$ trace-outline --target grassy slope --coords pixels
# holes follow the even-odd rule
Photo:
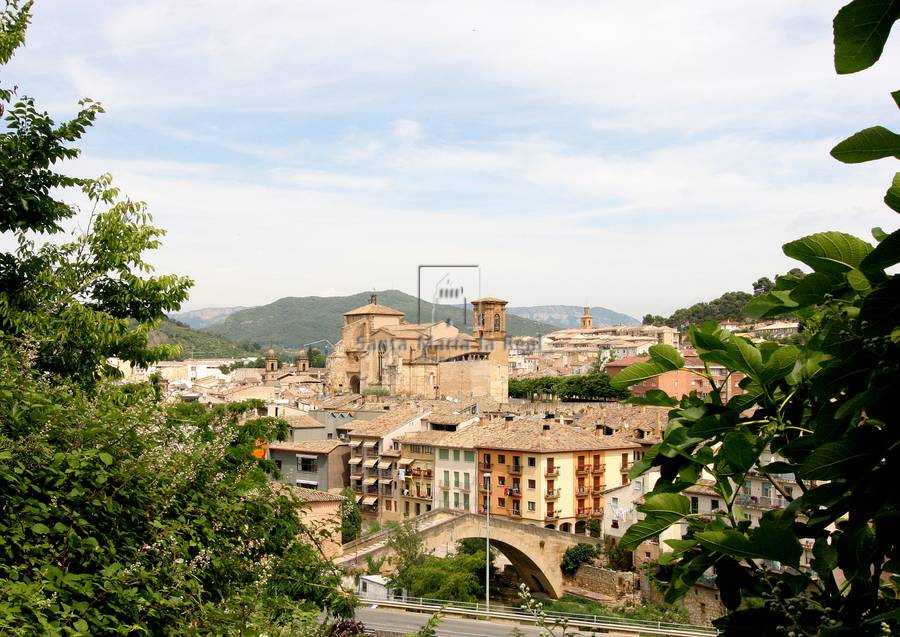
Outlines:
[[[343,320],[342,313],[368,303],[370,292],[363,292],[351,296],[339,297],[285,297],[267,305],[242,310],[227,317],[223,322],[210,326],[205,330],[223,336],[235,342],[255,342],[262,346],[295,347],[324,338],[334,342],[339,339]],[[417,298],[396,290],[378,291],[378,302],[404,312],[408,322],[417,322]],[[507,320],[509,335],[532,335],[554,331],[557,327],[510,315]],[[453,323],[466,331],[471,329],[462,325],[463,314],[460,307],[437,306],[434,316],[436,320],[451,318]],[[422,302],[422,322],[431,321],[431,303]],[[471,325],[471,306],[469,306],[468,320]]]

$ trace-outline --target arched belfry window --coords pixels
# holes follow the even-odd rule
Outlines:
[[[481,327],[484,327],[485,323],[485,317],[484,313],[481,313],[480,316],[479,323]]]
[[[493,328],[495,332],[499,332],[501,328],[501,322],[500,315],[495,313],[494,318],[494,328]]]

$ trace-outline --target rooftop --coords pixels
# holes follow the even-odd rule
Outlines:
[[[390,307],[378,304],[369,303],[369,304],[359,307],[344,313],[344,316],[366,315],[406,316],[403,312]]]
[[[295,442],[281,441],[271,442],[268,446],[270,450],[282,451],[301,452],[317,454],[328,454],[336,448],[348,444],[340,440],[311,440],[309,441],[299,441]]]
[[[429,412],[426,410],[414,407],[398,407],[388,411],[372,420],[368,421],[363,421],[350,432],[350,436],[382,436],[406,424],[412,420]]]

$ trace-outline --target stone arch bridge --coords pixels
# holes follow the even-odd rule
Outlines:
[[[534,590],[540,590],[554,598],[562,596],[565,590],[560,565],[565,550],[579,543],[601,544],[601,539],[549,529],[492,515],[490,522],[490,544],[504,554],[516,570],[521,580]],[[424,515],[410,519],[415,523],[427,551],[448,549],[464,538],[486,538],[486,516],[443,509],[438,509]],[[343,555],[335,559],[335,563],[341,566],[365,566],[367,557],[378,559],[390,555],[391,551],[387,546],[389,532],[383,531],[343,545]]]

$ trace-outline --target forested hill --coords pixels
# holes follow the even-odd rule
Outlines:
[[[709,302],[700,302],[685,308],[677,309],[669,318],[648,314],[643,317],[643,324],[664,325],[681,329],[694,324],[698,324],[708,320],[720,321],[743,321],[748,319],[744,313],[744,307],[755,295],[766,294],[774,288],[775,283],[767,277],[762,277],[752,284],[753,294],[742,291],[726,292],[719,297]],[[804,272],[798,268],[794,268],[787,275],[803,278]],[[776,282],[780,276],[775,276]]]
[[[150,345],[169,344],[176,344],[181,346],[181,352],[180,359],[193,358],[239,358],[259,353],[255,351],[250,351],[249,346],[239,345],[221,336],[202,331],[192,329],[186,325],[166,318],[158,328],[150,333],[149,339]]]
[[[234,342],[254,343],[264,347],[272,346],[294,348],[326,338],[333,343],[340,339],[344,312],[368,304],[371,292],[361,292],[353,295],[340,297],[285,297],[267,305],[249,308],[231,314],[221,322],[204,329],[209,332],[223,336]],[[416,297],[397,290],[377,291],[378,303],[405,312],[407,322],[416,323],[418,301]],[[507,320],[508,333],[512,336],[545,334],[559,327],[509,314]],[[451,319],[452,323],[464,331],[470,332],[472,319],[471,304],[467,310],[467,325],[463,325],[463,312],[460,306],[436,305],[434,315],[434,320]],[[432,304],[422,300],[421,322],[429,322],[432,317]]]

